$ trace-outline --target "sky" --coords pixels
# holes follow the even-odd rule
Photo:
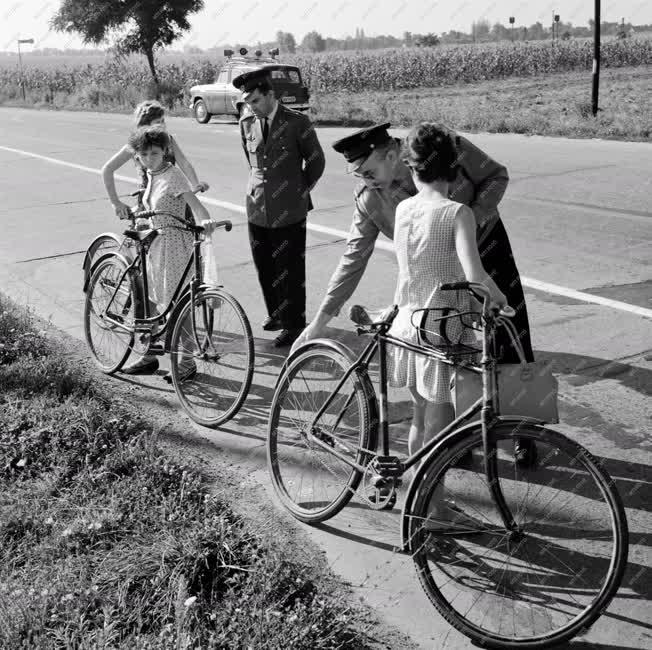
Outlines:
[[[172,47],[179,50],[185,45],[193,45],[204,49],[229,43],[254,43],[272,41],[279,30],[293,33],[298,43],[308,31],[316,30],[323,36],[342,38],[355,33],[356,28],[362,28],[367,36],[389,34],[401,37],[406,30],[415,33],[439,33],[454,30],[470,32],[471,23],[482,18],[507,25],[509,16],[515,16],[515,25],[529,25],[540,20],[546,27],[551,21],[553,9],[560,15],[562,21],[585,26],[595,10],[593,0],[560,0],[556,2],[524,0],[458,0],[452,3],[448,0],[303,0],[205,0],[205,9],[191,18],[192,29]],[[21,46],[22,51],[28,52],[30,48],[82,48],[82,41],[77,37],[50,31],[49,22],[60,4],[59,0],[3,0],[0,10],[0,50],[15,50],[18,38],[35,38],[34,45]],[[652,24],[652,0],[602,0],[602,20],[613,22],[622,18],[634,24]]]

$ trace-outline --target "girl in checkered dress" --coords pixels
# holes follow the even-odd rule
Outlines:
[[[476,222],[471,208],[448,199],[448,185],[455,177],[456,153],[454,143],[446,131],[433,123],[422,123],[411,130],[404,144],[405,163],[411,170],[418,194],[399,203],[396,212],[394,239],[398,263],[398,278],[394,302],[400,308],[389,333],[395,337],[417,344],[417,331],[411,320],[415,309],[452,307],[464,312],[470,308],[470,298],[465,291],[440,291],[441,284],[464,281],[479,282],[487,286],[494,302],[500,305],[506,304],[506,298],[487,274],[482,266],[476,242]],[[409,452],[413,454],[455,418],[449,388],[451,366],[394,346],[388,357],[388,374],[391,386],[409,387],[414,404],[413,420],[409,435]],[[473,343],[476,339],[471,331],[462,327],[454,317],[447,324],[447,333],[454,343]],[[437,318],[436,312],[428,318]]]
[[[148,180],[146,170],[139,162],[132,147],[127,143],[102,166],[102,173],[104,184],[117,216],[121,218],[127,218],[131,212],[129,206],[121,201],[117,193],[114,176],[115,172],[130,160],[135,162],[141,178],[141,189],[145,190]],[[206,191],[210,188],[207,183],[199,181],[194,168],[184,154],[175,138],[169,134],[170,142],[165,154],[166,161],[178,166],[192,187],[194,191]],[[134,111],[135,128],[150,126],[160,126],[166,129],[165,118],[165,109],[158,101],[148,100],[137,105]],[[190,213],[187,213],[188,218],[192,218]]]
[[[143,199],[144,209],[166,213],[152,216],[150,227],[161,230],[148,251],[148,276],[149,296],[158,313],[162,313],[170,303],[182,279],[193,249],[193,233],[185,229],[178,219],[186,220],[188,206],[208,234],[216,227],[207,210],[192,192],[187,180],[180,170],[170,162],[167,156],[170,146],[170,137],[162,126],[151,126],[136,130],[129,138],[129,145],[146,171],[147,183]],[[180,362],[181,374],[190,374],[196,370],[191,353],[193,346],[186,333],[182,341],[184,353]],[[156,357],[143,357],[140,362],[141,366],[155,365]]]

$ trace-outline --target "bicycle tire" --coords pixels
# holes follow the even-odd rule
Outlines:
[[[318,392],[328,397],[353,361],[334,346],[318,344],[310,347],[296,357],[280,377],[271,403],[267,440],[268,466],[275,491],[284,507],[298,520],[312,524],[322,522],[339,513],[351,499],[361,481],[362,473],[326,451],[311,444],[307,437],[307,426],[326,399],[320,399]],[[353,372],[343,387],[347,395],[353,396],[349,406],[342,392],[328,408],[320,421],[324,427],[337,425],[337,431],[331,430],[324,439],[341,453],[363,466],[369,462],[376,444],[377,406],[373,388],[366,372]],[[310,387],[311,375],[315,380],[315,389],[321,376],[326,388],[313,393]],[[304,481],[304,473],[311,474],[309,481]],[[343,416],[336,420],[341,405]],[[300,390],[307,394],[304,402]],[[304,421],[300,421],[301,413],[305,413]]]
[[[628,526],[622,501],[608,473],[587,450],[554,430],[535,425],[514,426],[503,422],[492,429],[491,436],[497,445],[500,486],[524,535],[510,540],[489,495],[485,477],[481,431],[479,426],[435,455],[431,453],[415,480],[422,479],[410,513],[406,511],[410,547],[422,587],[443,618],[478,645],[487,648],[542,649],[556,646],[587,630],[602,614],[618,590],[627,564]],[[536,465],[529,468],[517,467],[512,460],[514,438],[534,440],[540,458]],[[603,531],[596,522],[601,513],[609,523]],[[571,504],[567,491],[578,490],[578,502]],[[474,561],[475,549],[487,550],[487,554]],[[530,496],[534,497],[532,505],[525,502]],[[503,611],[508,622],[503,629]],[[460,590],[453,595],[456,584]]]
[[[105,374],[113,374],[123,367],[133,348],[134,336],[134,329],[127,330],[111,325],[110,321],[102,321],[104,308],[113,294],[118,281],[128,266],[125,260],[117,254],[109,254],[106,258],[98,261],[89,283],[84,306],[84,332],[87,343],[96,364]],[[134,312],[138,303],[136,297],[137,288],[133,276],[127,273],[121,281],[124,286],[114,298],[111,308],[113,318],[122,320],[125,326],[133,328]],[[115,351],[105,352],[100,340],[111,340],[115,345]],[[103,336],[93,327],[95,326],[103,332]]]
[[[191,330],[190,301],[182,308],[175,321],[170,345],[171,373],[174,388],[183,408],[194,421],[201,425],[213,428],[225,423],[237,414],[250,390],[254,368],[254,341],[249,321],[242,307],[232,295],[221,289],[202,290],[195,298],[197,336],[208,346],[204,351],[198,350]],[[198,372],[190,379],[184,379],[184,352],[182,336],[192,344],[192,357]],[[231,379],[216,375],[221,371],[229,372]],[[232,352],[225,351],[225,345],[232,347]]]
[[[104,233],[94,239],[89,246],[85,254],[83,264],[84,282],[83,287],[86,292],[92,273],[94,265],[100,258],[108,253],[119,253],[122,246],[122,241],[119,236],[113,233]]]

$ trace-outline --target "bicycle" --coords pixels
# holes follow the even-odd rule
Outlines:
[[[548,648],[563,642],[586,630],[604,612],[620,585],[627,562],[628,528],[622,501],[608,473],[587,450],[535,418],[500,415],[494,336],[497,326],[509,326],[510,309],[499,311],[490,307],[488,290],[474,282],[443,285],[442,290],[467,290],[483,303],[482,312],[453,312],[426,308],[418,328],[418,344],[403,341],[387,334],[398,309],[374,323],[365,313],[351,314],[359,332],[373,338],[358,356],[341,343],[326,339],[309,341],[290,356],[278,379],[270,413],[267,442],[268,465],[276,494],[285,508],[297,519],[314,525],[333,517],[348,503],[362,482],[361,498],[374,510],[392,508],[405,471],[416,469],[407,491],[401,517],[401,551],[412,555],[421,584],[432,603],[448,622],[478,645],[489,648]],[[431,357],[451,366],[461,365],[483,376],[483,395],[416,453],[406,457],[389,454],[386,357],[388,344]],[[439,336],[442,327],[452,320],[482,332],[482,346],[455,344]],[[514,462],[513,445],[517,437],[535,442],[537,464],[525,468]],[[378,351],[380,403],[369,375],[369,366]]]
[[[254,365],[254,348],[251,328],[244,310],[235,298],[221,287],[212,287],[203,283],[202,260],[200,250],[204,229],[172,214],[158,211],[143,211],[131,214],[132,228],[124,232],[125,238],[132,243],[135,251],[131,260],[112,249],[95,260],[84,288],[86,295],[84,314],[84,328],[86,340],[97,364],[104,373],[111,374],[121,369],[133,351],[142,355],[163,355],[170,352],[172,384],[183,408],[194,421],[207,427],[216,427],[232,418],[239,410],[250,389]],[[161,230],[156,229],[136,230],[136,220],[153,218],[159,215],[168,215],[180,223],[179,229],[193,232],[193,248],[182,276],[169,303],[161,313],[152,314],[147,275],[147,253]],[[229,220],[218,222],[217,227],[230,231],[233,225]]]

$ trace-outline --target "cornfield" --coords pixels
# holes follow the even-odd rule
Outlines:
[[[379,90],[413,89],[512,77],[527,77],[551,73],[589,70],[592,64],[593,46],[591,40],[573,40],[558,42],[506,43],[427,48],[411,48],[377,51],[289,55],[281,58],[282,62],[298,65],[310,90],[319,93],[339,91],[357,92]],[[145,63],[132,60],[125,62],[109,60],[99,64],[70,65],[39,67],[25,66],[23,76],[26,89],[34,101],[53,102],[61,96],[76,95],[87,106],[133,103],[153,92],[150,74]],[[159,94],[170,108],[187,103],[189,87],[198,83],[209,83],[214,80],[222,62],[191,59],[176,63],[158,64],[158,71],[161,82]],[[607,40],[602,46],[602,66],[607,67],[652,65],[652,39]],[[20,95],[18,66],[0,69],[0,86],[3,90],[1,99],[17,99]]]

